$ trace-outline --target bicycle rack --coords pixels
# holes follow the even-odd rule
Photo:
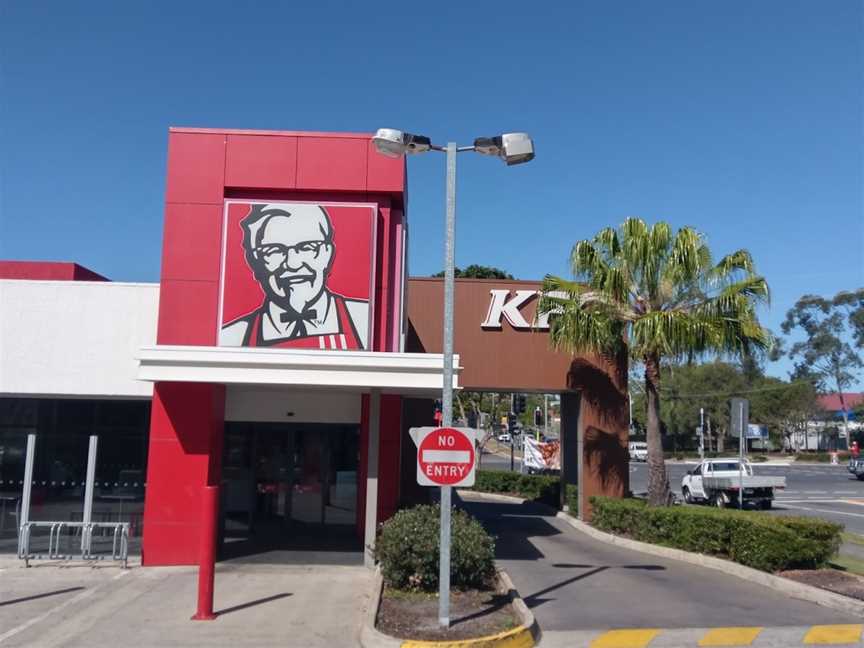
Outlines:
[[[53,560],[67,560],[78,559],[87,561],[102,560],[106,559],[106,555],[92,553],[93,530],[98,529],[107,529],[113,531],[111,560],[123,562],[123,569],[128,568],[128,552],[129,522],[98,522],[94,523],[59,521],[31,522],[23,523],[19,529],[18,546],[18,558],[24,560],[26,568],[30,566],[30,561],[42,559]],[[33,528],[49,528],[48,553],[38,554],[30,551],[30,542]],[[61,541],[64,529],[74,529],[80,531],[81,543],[81,553],[66,552],[61,552]]]

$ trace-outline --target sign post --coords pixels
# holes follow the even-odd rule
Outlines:
[[[439,622],[442,627],[449,627],[450,553],[450,497],[452,487],[473,486],[475,479],[475,432],[472,428],[434,427],[410,428],[409,433],[417,448],[417,482],[422,486],[441,486],[441,521],[439,579]]]
[[[739,509],[743,509],[743,482],[745,449],[747,441],[749,418],[749,401],[741,398],[733,398],[731,401],[731,414],[730,418],[733,435],[737,435],[739,439],[739,488],[738,499]]]

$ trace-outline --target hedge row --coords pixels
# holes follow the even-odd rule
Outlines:
[[[768,572],[773,572],[791,569],[811,569],[823,567],[839,548],[842,526],[811,518],[771,516],[762,513],[691,507],[648,507],[643,500],[592,497],[592,525],[599,529],[641,541],[694,552],[724,557],[744,565]]]
[[[479,470],[476,474],[475,482],[473,489],[477,491],[512,495],[541,502],[557,508],[560,500],[560,477],[544,475],[531,475],[505,471]]]

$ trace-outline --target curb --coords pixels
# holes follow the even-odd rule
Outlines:
[[[531,648],[539,642],[541,634],[539,626],[533,614],[520,597],[509,576],[504,570],[498,569],[497,573],[502,589],[506,589],[513,607],[521,621],[521,625],[516,628],[493,635],[478,638],[448,641],[429,641],[398,639],[382,633],[375,628],[375,623],[383,589],[383,575],[378,567],[375,573],[369,604],[360,633],[360,645],[364,648]]]
[[[633,540],[601,531],[560,511],[556,517],[565,521],[573,528],[595,539],[640,552],[712,569],[735,576],[744,580],[762,585],[785,594],[843,612],[864,616],[864,601],[860,601],[809,585],[804,584],[715,557],[660,546]]]

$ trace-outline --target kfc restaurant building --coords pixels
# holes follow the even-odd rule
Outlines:
[[[192,564],[198,562],[205,486],[220,486],[219,554],[225,557],[279,550],[322,549],[368,557],[376,526],[401,505],[426,495],[414,482],[414,449],[407,428],[433,422],[430,401],[441,389],[441,281],[406,279],[407,224],[405,162],[378,155],[368,135],[348,134],[171,129],[169,139],[161,278],[159,284],[114,283],[73,264],[0,262],[0,494],[8,504],[0,518],[14,532],[15,496],[20,494],[23,440],[29,432],[39,435],[30,519],[74,516],[80,508],[85,436],[100,435],[94,511],[134,523],[145,565]],[[626,491],[626,379],[621,364],[550,353],[544,331],[522,325],[532,321],[536,283],[458,282],[456,301],[457,388],[562,392],[565,478],[574,482],[579,465],[584,496]]]

